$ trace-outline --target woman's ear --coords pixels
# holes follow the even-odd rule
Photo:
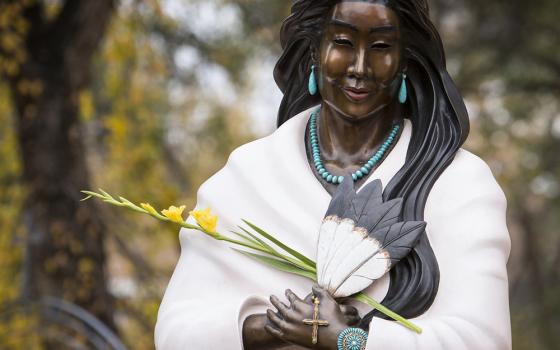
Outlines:
[[[318,49],[313,45],[310,46],[311,64],[316,66],[317,68],[319,64],[319,60]]]

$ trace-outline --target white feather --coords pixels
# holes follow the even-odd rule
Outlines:
[[[387,252],[381,249],[379,242],[371,237],[367,237],[360,242],[353,250],[337,263],[337,269],[332,273],[328,287],[329,292],[336,297],[345,297],[361,291],[369,286],[373,282],[381,277],[389,270],[391,262]]]
[[[328,276],[330,276],[330,271],[333,270],[333,266],[337,263],[332,259],[338,250],[350,236],[355,224],[353,220],[345,218],[341,220],[336,229],[326,256],[326,261],[321,271],[317,270],[321,275],[320,279],[323,284],[319,283],[320,286],[325,287],[328,285]]]
[[[319,232],[317,247],[317,251],[316,268],[318,279],[319,284],[321,284],[321,278],[324,276],[318,272],[322,271],[327,260],[327,255],[333,240],[336,229],[340,223],[340,219],[335,215],[324,217]]]
[[[352,226],[346,227],[341,229],[349,229],[346,232],[342,231],[344,235],[343,239],[337,248],[333,250],[329,257],[329,262],[325,271],[325,276],[328,276],[325,281],[325,285],[328,286],[332,277],[334,272],[338,269],[339,264],[344,260],[347,255],[352,254],[353,249],[359,245],[364,239],[367,235],[367,231],[363,228],[355,227],[352,220],[348,220],[352,222]]]

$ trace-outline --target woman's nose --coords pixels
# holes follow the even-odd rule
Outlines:
[[[349,75],[352,75],[358,78],[362,78],[366,76],[367,74],[368,67],[367,66],[367,62],[366,58],[367,54],[366,50],[362,48],[356,50],[355,57],[353,64],[349,67],[349,72],[348,70]]]

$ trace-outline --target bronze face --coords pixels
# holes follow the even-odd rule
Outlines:
[[[383,5],[356,1],[341,2],[334,6],[328,19],[320,47],[318,77],[319,90],[325,103],[343,117],[354,120],[366,118],[376,113],[391,103],[395,103],[397,93],[401,80],[401,54],[402,50],[399,21],[393,10]]]

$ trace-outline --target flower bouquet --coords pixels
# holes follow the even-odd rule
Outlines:
[[[421,328],[381,304],[361,291],[388,272],[393,264],[407,254],[414,245],[425,226],[425,222],[397,222],[403,202],[399,199],[383,202],[381,196],[381,182],[377,180],[369,184],[359,193],[354,192],[352,181],[345,181],[340,185],[331,202],[320,228],[317,251],[317,262],[292,249],[258,226],[246,220],[242,220],[246,226],[238,226],[238,230],[230,231],[231,235],[225,235],[216,231],[218,218],[209,209],[189,211],[197,225],[188,224],[183,218],[184,206],[172,206],[159,212],[148,203],[135,204],[123,197],[116,199],[108,193],[100,189],[99,192],[81,191],[88,196],[81,201],[93,198],[98,198],[107,203],[149,215],[161,221],[175,223],[182,227],[201,232],[219,241],[225,241],[243,249],[231,248],[238,252],[276,269],[311,279],[327,290],[335,297],[351,297],[356,300],[365,303],[415,332],[421,333]]]

